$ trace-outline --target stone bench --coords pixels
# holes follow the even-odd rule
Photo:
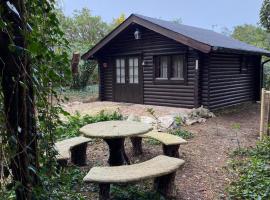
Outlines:
[[[80,136],[79,137],[69,138],[71,139],[66,139],[55,144],[55,149],[56,149],[58,153],[56,157],[59,164],[59,165],[64,166],[66,166],[68,162],[68,161],[71,157],[71,162],[75,164],[76,165],[82,166],[86,164],[86,155],[87,145],[91,140],[91,139]]]
[[[188,142],[182,138],[178,136],[167,133],[159,132],[155,130],[154,130],[147,133],[136,137],[132,137],[131,140],[131,141],[133,145],[133,151],[135,155],[141,155],[142,153],[142,138],[149,138],[154,139],[162,143],[163,150],[164,154],[165,155],[173,157],[179,158],[179,148],[181,144],[185,144]]]
[[[127,183],[140,181],[155,178],[154,185],[155,190],[166,197],[170,198],[175,196],[175,186],[174,181],[177,169],[182,165],[183,165],[185,161],[177,158],[168,157],[168,156],[161,155],[149,160],[144,162],[131,165],[127,165],[110,167],[93,167],[89,172],[84,178],[84,182],[99,183],[99,200],[106,200],[110,199],[110,184],[115,183]]]

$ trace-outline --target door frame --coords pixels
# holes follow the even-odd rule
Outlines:
[[[113,84],[112,82],[113,101],[117,102],[116,101],[115,93],[116,89],[116,59],[119,58],[124,58],[125,60],[125,85],[127,86],[131,84],[132,86],[132,83],[127,82],[127,77],[129,72],[128,65],[128,58],[131,57],[138,57],[138,75],[139,81],[138,85],[140,94],[140,97],[138,97],[138,102],[139,104],[143,104],[144,102],[144,81],[143,68],[142,61],[143,57],[142,53],[135,53],[133,54],[119,54],[111,56],[109,60],[110,64],[113,68],[112,78]]]

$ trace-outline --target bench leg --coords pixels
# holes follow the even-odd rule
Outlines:
[[[166,198],[171,199],[172,199],[176,197],[175,184],[174,182],[176,174],[175,172],[173,173],[159,177],[154,180],[154,189],[158,192],[166,197]]]
[[[87,143],[83,143],[83,144],[76,146],[75,147],[71,149],[71,162],[75,164],[75,165],[82,166],[86,165],[86,155],[87,145],[88,145]]]
[[[180,145],[164,145],[163,143],[163,149],[164,155],[172,157],[178,158],[180,157],[179,153],[179,149]]]
[[[110,200],[110,184],[99,184],[99,200]]]
[[[143,153],[142,148],[142,138],[140,137],[132,137],[130,138],[133,148],[133,152],[135,156],[141,155]]]

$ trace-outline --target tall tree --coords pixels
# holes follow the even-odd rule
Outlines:
[[[60,25],[61,25],[64,32],[67,40],[70,42],[72,53],[76,51],[77,52],[81,52],[79,53],[85,52],[99,41],[108,33],[110,28],[108,24],[103,21],[102,20],[100,16],[93,16],[88,8],[84,8],[81,10],[77,10],[74,12],[72,17],[65,16],[61,11],[59,11],[60,21]]]
[[[263,28],[257,26],[245,24],[245,25],[236,26],[233,31],[232,36],[234,38],[252,45],[262,48],[270,50],[270,34],[266,32]]]
[[[115,28],[121,24],[121,23],[125,21],[126,17],[124,13],[121,13],[120,16],[114,19],[113,20],[110,28],[111,30]]]
[[[270,30],[270,0],[264,0],[264,1],[261,8],[260,13],[260,21],[263,27],[267,29],[269,32]]]

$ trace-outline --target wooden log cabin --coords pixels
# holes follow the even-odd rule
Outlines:
[[[210,109],[215,109],[251,101],[259,100],[262,76],[262,72],[261,61],[262,55],[270,56],[270,52],[247,44],[228,37],[210,30],[189,26],[135,14],[132,14],[122,23],[96,45],[82,56],[82,59],[93,59],[98,60],[100,81],[100,100],[105,101],[128,102],[133,103],[190,108],[198,107],[202,105]]]

